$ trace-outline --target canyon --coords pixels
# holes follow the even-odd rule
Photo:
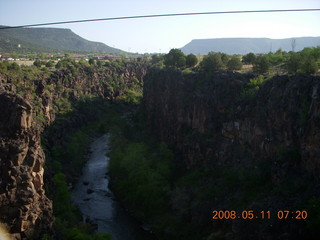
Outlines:
[[[167,143],[174,153],[173,174],[168,192],[169,204],[173,213],[195,226],[190,231],[190,240],[195,232],[205,239],[257,239],[298,239],[304,236],[313,239],[319,232],[316,226],[319,220],[316,211],[320,204],[319,200],[320,142],[319,108],[320,78],[312,75],[276,76],[258,81],[259,76],[252,73],[240,73],[228,71],[220,71],[209,74],[202,71],[184,73],[180,70],[168,68],[152,68],[145,63],[128,62],[121,64],[108,64],[104,66],[70,66],[35,77],[12,77],[9,73],[0,75],[0,171],[0,222],[5,223],[15,239],[39,238],[44,234],[53,234],[55,226],[51,200],[47,197],[45,175],[50,180],[51,173],[44,173],[46,163],[41,141],[49,145],[64,142],[64,136],[98,117],[88,109],[87,115],[76,112],[87,99],[103,99],[112,104],[121,99],[126,101],[126,97],[135,98],[135,92],[143,86],[143,96],[141,108],[145,112],[147,127],[157,139]],[[280,220],[275,217],[267,220],[251,221],[243,219],[213,221],[212,210],[232,210],[239,211],[244,210],[269,211],[275,216],[279,210],[308,210],[308,221],[296,220],[288,221]],[[60,128],[42,135],[53,124],[66,118],[67,113],[73,115]],[[164,239],[170,239],[174,226],[165,228]]]
[[[23,77],[14,78],[6,74],[0,74],[0,107],[1,111],[0,122],[0,162],[1,166],[0,185],[0,222],[5,223],[15,239],[39,238],[44,234],[53,234],[54,228],[54,219],[52,211],[52,201],[47,198],[44,189],[44,172],[45,156],[41,144],[41,135],[47,127],[54,123],[58,114],[71,110],[73,103],[79,102],[80,98],[91,97],[113,100],[124,95],[127,86],[141,82],[145,73],[146,68],[140,64],[128,64],[123,68],[111,66],[101,71],[92,71],[92,68],[79,68],[79,72],[75,74],[75,68],[70,68],[53,72],[49,77],[45,77],[40,74],[36,79],[29,79],[27,75]],[[86,123],[91,116],[75,115],[72,122],[64,123],[64,128],[60,128],[59,131],[49,137],[51,144],[63,141],[63,136]],[[118,78],[114,81],[113,76]]]

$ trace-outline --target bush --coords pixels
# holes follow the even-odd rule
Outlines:
[[[307,57],[305,57],[302,62],[299,73],[311,74],[315,74],[318,71],[319,67],[316,61],[316,59],[311,56]]]
[[[19,71],[20,67],[16,62],[12,62],[14,63],[9,64],[7,67],[8,70]]]
[[[37,61],[34,61],[33,65],[37,67],[41,67],[42,66],[42,62],[39,60],[35,60]]]
[[[257,57],[253,65],[253,70],[258,73],[260,74],[264,74],[269,72],[271,65],[267,56],[265,55],[261,55]]]
[[[260,86],[265,80],[265,78],[261,75],[255,78],[250,79],[250,80],[246,85],[244,89],[243,88],[240,95],[243,100],[251,100],[255,98],[257,93],[260,88]]]
[[[273,53],[271,52],[267,54],[269,61],[271,65],[276,66],[281,64],[286,60],[284,60],[286,55],[285,54],[280,48],[276,53]]]
[[[188,54],[190,55],[187,55],[186,59],[186,63],[187,67],[194,67],[198,62],[198,61],[197,57],[193,54]]]
[[[47,62],[45,66],[48,67],[54,67],[55,64],[54,61],[51,60]]]
[[[164,63],[166,67],[184,67],[186,64],[186,57],[182,51],[178,49],[171,49],[169,53],[164,56]]]
[[[91,65],[95,65],[95,60],[91,58],[90,58],[88,63]]]
[[[253,53],[249,53],[245,55],[244,55],[242,59],[242,62],[245,64],[253,64],[255,62],[256,58],[255,54]]]
[[[239,57],[237,56],[232,56],[230,60],[229,60],[227,64],[227,68],[230,70],[240,70],[242,67],[242,63]]]
[[[138,211],[142,211],[147,217],[159,215],[162,210],[166,208],[167,204],[167,196],[169,188],[170,188],[168,180],[171,173],[172,154],[163,143],[151,149],[146,143],[138,142],[130,142],[119,147],[119,141],[124,141],[120,139],[113,139],[113,143],[117,143],[117,147],[112,147],[112,151],[110,154],[110,164],[109,169],[112,176],[116,178],[116,189],[121,198],[127,206]]]
[[[320,46],[316,48],[306,48],[300,52],[298,53],[291,53],[286,63],[286,65],[288,72],[294,74],[298,73],[311,74],[315,74],[319,69],[320,50]]]
[[[201,63],[201,67],[204,71],[209,73],[223,69],[225,66],[222,60],[222,54],[220,53],[212,53],[212,52],[203,58],[203,59]]]
[[[300,63],[300,59],[297,53],[291,53],[291,54],[287,62],[286,63],[287,69],[289,73],[297,73],[299,68]]]

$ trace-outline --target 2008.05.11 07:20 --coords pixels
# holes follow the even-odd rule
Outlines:
[[[230,220],[239,219],[246,219],[250,220],[255,219],[271,219],[271,217],[275,217],[280,220],[285,219],[290,219],[303,220],[307,219],[308,215],[307,211],[305,210],[296,210],[292,211],[286,210],[278,210],[275,214],[271,214],[271,210],[265,211],[261,211],[245,210],[241,211],[229,210],[216,210],[212,211],[213,214],[212,219],[215,220],[223,220],[232,219]]]

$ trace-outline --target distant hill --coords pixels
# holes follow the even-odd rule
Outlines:
[[[199,39],[193,40],[189,43],[180,49],[186,54],[191,54],[189,53],[204,55],[210,52],[221,52],[229,54],[246,54],[250,52],[257,53],[267,53],[271,51],[274,52],[280,48],[285,51],[292,51],[294,46],[294,51],[299,51],[306,47],[313,47],[320,46],[320,37],[301,37],[297,38],[278,39],[260,38],[227,38],[205,39]]]
[[[18,28],[16,29],[4,29],[0,30],[0,52],[5,53],[18,52],[16,53],[45,52],[66,52],[89,53],[119,53],[123,52],[122,50],[110,47],[104,44],[104,43],[89,41],[81,37],[74,33],[70,29],[52,28]]]

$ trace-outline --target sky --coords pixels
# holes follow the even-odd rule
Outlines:
[[[55,25],[50,27],[68,28],[78,35],[88,40],[102,42],[110,46],[126,51],[142,53],[154,53],[159,52],[166,53],[172,48],[181,48],[192,40],[197,39],[238,37],[248,37],[287,38],[307,36],[320,36],[320,11],[310,12],[265,13],[210,15],[152,18],[108,21]],[[12,26],[61,21],[143,15],[175,13],[256,10],[285,9],[299,9],[320,8],[320,0],[196,0],[86,0],[0,0],[0,25]]]

